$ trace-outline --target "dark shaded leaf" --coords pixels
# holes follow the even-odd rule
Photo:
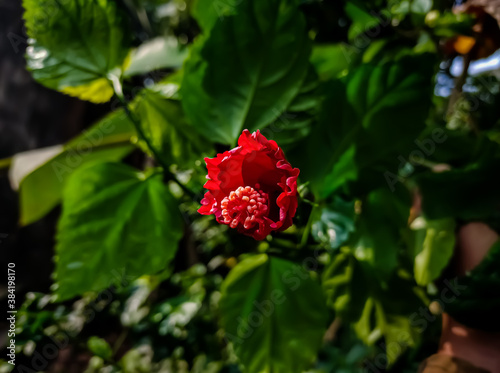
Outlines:
[[[500,321],[498,317],[500,310],[500,275],[498,270],[500,262],[500,241],[498,241],[492,247],[487,255],[480,264],[476,267],[466,276],[451,280],[445,285],[448,289],[448,298],[452,300],[446,303],[445,307],[445,311],[451,315],[454,319],[467,326],[492,332],[496,332],[500,331]]]
[[[317,197],[324,199],[337,189],[350,181],[363,179],[363,183],[372,183],[371,187],[384,184],[384,173],[391,165],[397,170],[398,152],[405,152],[425,127],[425,121],[430,103],[429,95],[431,87],[432,59],[425,55],[420,55],[378,65],[365,64],[358,68],[343,79],[334,81],[329,88],[329,92],[324,102],[319,122],[313,129],[307,141],[295,157],[302,170],[301,177],[311,182],[311,187]]]
[[[137,99],[134,106],[134,112],[140,120],[143,129],[153,146],[159,153],[166,164],[176,164],[182,167],[192,167],[196,159],[200,159],[210,148],[210,143],[200,137],[193,128],[187,122],[180,102],[176,100],[163,98],[161,94],[150,90],[144,90]],[[147,152],[147,146],[143,143],[143,149]]]
[[[183,106],[192,123],[205,137],[224,144],[233,144],[243,129],[255,130],[264,128],[278,118],[287,108],[299,91],[306,76],[309,62],[310,44],[306,31],[304,18],[294,1],[282,0],[258,0],[239,2],[234,14],[215,24],[208,35],[196,42],[184,67],[184,77],[181,89]]]
[[[439,173],[428,172],[415,177],[422,196],[422,210],[425,217],[431,220],[453,217],[468,220],[486,218],[499,212],[500,206],[500,172],[500,160],[494,160],[481,163],[477,163],[461,169],[455,169]]]
[[[294,263],[262,254],[247,258],[236,266],[230,273],[222,285],[221,312],[221,323],[226,332],[226,336],[233,344],[237,355],[249,373],[266,372],[301,372],[313,362],[320,346],[325,327],[327,313],[320,285],[312,279],[307,271]]]
[[[354,221],[354,202],[346,201],[343,200],[339,197],[335,196],[333,202],[319,208],[318,209],[313,220],[311,232],[316,241],[321,242],[333,249],[340,247],[349,237],[349,235],[355,230]]]

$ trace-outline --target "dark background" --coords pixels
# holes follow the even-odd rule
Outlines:
[[[109,104],[97,105],[81,101],[46,88],[35,82],[25,67],[24,53],[27,39],[22,18],[23,11],[20,0],[0,0],[0,159],[8,158],[19,152],[60,144],[75,136],[110,110]],[[48,292],[51,282],[53,248],[55,226],[59,212],[57,208],[38,222],[22,228],[18,227],[18,195],[10,188],[7,171],[4,167],[0,172],[0,245],[1,251],[0,268],[6,269],[9,262],[16,263],[16,297],[20,306],[27,291]],[[0,283],[0,297],[4,308],[6,293],[6,281]],[[1,328],[6,325],[2,319]],[[3,331],[0,338],[5,338]]]

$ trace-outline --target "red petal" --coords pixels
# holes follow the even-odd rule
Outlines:
[[[269,195],[268,207],[269,211],[268,215],[256,225],[246,230],[242,225],[238,225],[238,231],[242,233],[253,237],[257,240],[262,240],[274,230],[281,231],[292,225],[292,220],[297,208],[297,179],[300,171],[292,167],[285,157],[283,152],[274,141],[266,139],[258,130],[251,134],[248,130],[244,130],[238,140],[238,147],[218,155],[214,158],[205,158],[208,171],[207,181],[205,187],[208,191],[202,201],[202,205],[198,211],[202,214],[214,214],[219,223],[224,224],[220,202],[233,191],[241,187],[249,186],[253,188],[259,183],[259,188]]]

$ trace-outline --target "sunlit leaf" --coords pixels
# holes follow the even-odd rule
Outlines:
[[[124,72],[124,76],[130,76],[147,73],[156,70],[166,68],[177,68],[181,67],[188,54],[188,49],[181,46],[175,38],[168,38],[158,37],[142,44],[138,48],[132,52],[129,62]]]
[[[111,98],[113,93],[112,85],[107,81],[109,74],[118,74],[128,52],[128,38],[124,24],[118,13],[116,3],[110,0],[39,0],[23,0],[24,14],[30,44],[27,49],[27,66],[37,81],[50,88],[96,103],[105,102]]]
[[[95,103],[103,103],[109,101],[114,94],[114,90],[111,84],[107,79],[103,78],[99,78],[94,80],[89,83],[77,86],[67,86],[60,89],[61,92],[71,96]]]
[[[416,281],[420,286],[425,286],[438,278],[443,270],[447,265],[452,256],[455,245],[455,223],[453,219],[447,219],[431,221],[426,221],[419,217],[413,225],[423,222],[423,226],[416,232],[416,247],[414,267],[414,272]]]
[[[107,341],[101,338],[94,336],[87,341],[87,345],[90,351],[95,355],[107,360],[111,359],[113,353],[111,348]]]

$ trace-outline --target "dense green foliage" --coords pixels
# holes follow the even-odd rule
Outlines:
[[[438,94],[439,79],[450,78],[449,66],[457,54],[445,51],[443,45],[459,35],[472,35],[473,16],[453,13],[448,1],[370,1],[228,0],[152,1],[116,2],[112,0],[24,0],[26,27],[31,40],[26,57],[34,78],[44,86],[96,103],[110,102],[115,110],[19,180],[21,225],[32,224],[62,203],[56,238],[53,294],[29,294],[18,315],[19,362],[29,367],[33,356],[54,340],[91,355],[86,372],[359,372],[365,369],[410,371],[433,350],[439,321],[422,327],[420,314],[439,293],[443,272],[453,254],[456,224],[474,220],[485,221],[498,230],[499,198],[500,127],[498,107],[500,82],[493,76],[468,79],[465,93],[450,83],[447,94]],[[279,143],[293,166],[300,168],[299,206],[294,226],[259,243],[197,213],[206,173],[202,159],[232,147],[243,129],[256,130]],[[487,281],[498,284],[498,276],[486,275],[498,262],[498,244],[486,263],[464,280],[472,290],[449,306],[465,323]],[[130,14],[150,15],[149,40],[141,43],[136,27],[144,19]],[[417,201],[417,188],[422,199],[421,210]],[[496,301],[490,317],[500,307]]]

